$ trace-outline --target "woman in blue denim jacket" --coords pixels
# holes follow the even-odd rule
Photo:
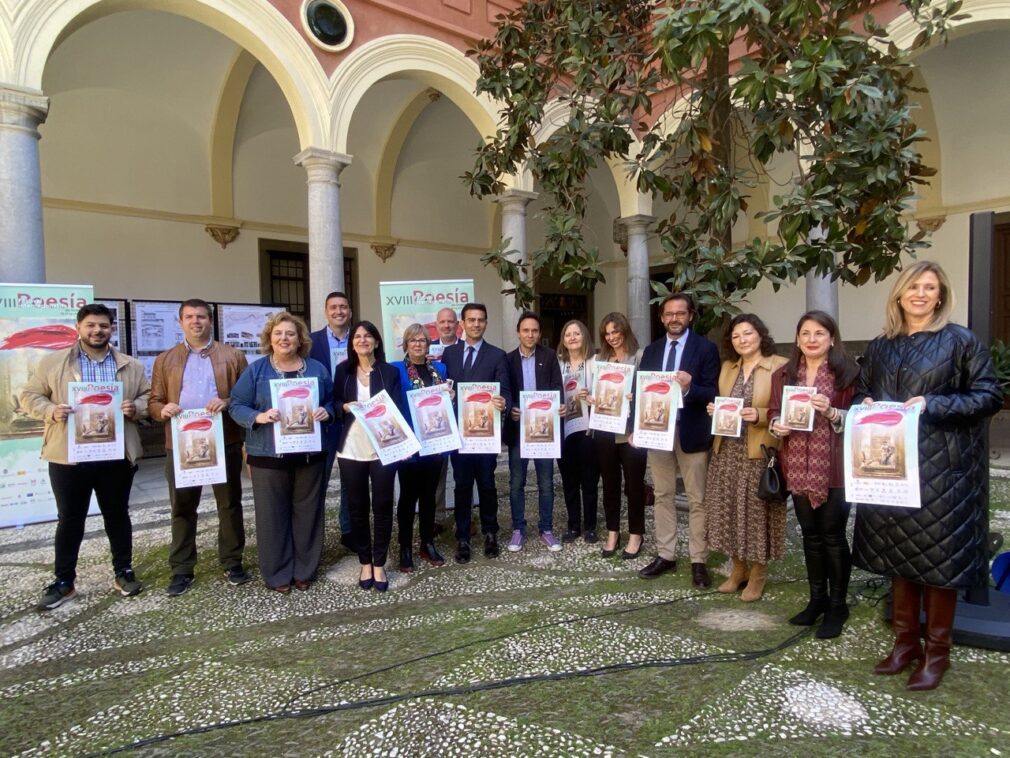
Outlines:
[[[327,367],[308,357],[311,344],[308,328],[303,320],[285,311],[269,318],[260,336],[261,351],[266,357],[253,363],[245,370],[232,390],[229,411],[232,418],[246,430],[245,446],[252,479],[260,571],[266,585],[277,592],[288,593],[292,584],[299,590],[306,591],[316,575],[322,551],[324,526],[322,488],[324,487],[325,451],[277,454],[274,444],[274,424],[283,422],[281,410],[275,407],[271,399],[270,380],[314,377],[318,383],[319,406],[311,414],[312,423],[327,423],[333,418],[332,383]]]

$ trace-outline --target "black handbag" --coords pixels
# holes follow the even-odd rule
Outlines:
[[[778,457],[778,450],[762,444],[761,451],[765,458],[765,466],[762,471],[758,485],[757,494],[758,498],[769,503],[778,503],[785,502],[787,495],[784,479]]]

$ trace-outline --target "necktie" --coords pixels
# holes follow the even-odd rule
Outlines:
[[[473,363],[474,354],[475,350],[473,346],[466,346],[467,354],[464,363],[463,368],[464,374],[469,372],[472,367]]]
[[[664,369],[665,371],[670,372],[675,370],[676,355],[676,351],[678,340],[674,340],[670,345]]]

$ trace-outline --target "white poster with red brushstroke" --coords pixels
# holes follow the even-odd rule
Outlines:
[[[121,382],[69,382],[67,395],[72,411],[67,420],[68,461],[74,463],[113,460],[122,460],[125,456],[124,436],[125,421],[122,409],[123,393]]]
[[[877,402],[871,405],[855,405],[847,411],[844,434],[844,464],[846,500],[863,505],[882,505],[919,509],[921,504],[918,458],[918,428],[920,413],[918,406],[910,408],[896,402]]]
[[[414,431],[418,439],[422,456],[433,455],[457,450],[460,446],[459,435],[451,401],[446,383],[411,390],[406,393]]]
[[[674,448],[675,425],[677,413],[682,404],[680,384],[675,380],[675,372],[657,371],[639,371],[636,378],[636,407],[634,431],[634,445],[641,448],[670,451]]]
[[[501,449],[501,414],[492,403],[492,398],[500,394],[499,382],[464,382],[456,384],[458,415],[458,426],[461,443],[460,454],[498,454]]]
[[[556,459],[561,457],[560,393],[556,391],[520,391],[520,456],[524,459]]]
[[[812,403],[812,396],[818,393],[816,387],[798,386],[784,386],[779,423],[794,431],[810,432],[813,428],[815,413]]]
[[[716,436],[740,438],[742,430],[742,418],[741,413],[744,402],[741,398],[717,396],[714,400],[714,411],[712,417],[711,433]]]
[[[319,405],[318,379],[314,377],[295,378],[270,380],[271,406],[280,412],[280,418],[274,425],[273,431],[275,450],[276,454],[318,452],[322,450],[320,425],[312,416]]]
[[[171,425],[175,484],[176,488],[209,485],[226,482],[227,474],[225,465],[223,420],[220,413],[213,413],[203,409],[188,409],[171,418]]]
[[[592,396],[593,401],[590,416],[589,425],[590,429],[621,434],[625,433],[630,406],[629,396],[632,388],[632,380],[635,370],[634,365],[621,363],[596,362],[594,370]]]
[[[405,419],[387,392],[383,390],[367,401],[351,404],[351,410],[358,422],[362,424],[381,462],[385,466],[407,458],[421,450],[421,445]]]
[[[563,372],[564,399],[566,412],[564,422],[564,434],[565,438],[574,433],[584,432],[588,429],[589,417],[589,406],[582,400],[580,393],[588,388],[585,376],[585,369]]]
[[[403,355],[405,351],[402,344],[402,336],[407,327],[415,323],[424,326],[432,343],[440,341],[436,322],[438,311],[444,308],[451,308],[459,318],[462,307],[474,299],[474,279],[453,279],[448,280],[414,281],[391,281],[379,283],[383,336],[386,356],[391,361]],[[457,338],[462,336],[462,319],[457,323]]]
[[[48,475],[48,464],[39,458],[45,422],[30,417],[19,401],[23,386],[41,359],[52,352],[70,347],[77,342],[76,314],[80,307],[93,301],[93,287],[88,285],[0,284],[0,481],[0,527],[18,526],[55,519],[57,515]]]

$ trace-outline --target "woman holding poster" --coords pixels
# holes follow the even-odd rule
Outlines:
[[[647,449],[633,447],[628,441],[634,418],[634,401],[632,397],[632,409],[628,416],[625,433],[619,434],[594,430],[593,437],[603,488],[603,502],[608,533],[601,555],[605,558],[612,557],[620,546],[620,525],[622,472],[625,481],[628,505],[629,542],[621,557],[630,560],[639,556],[645,529],[645,494],[644,481],[647,463]],[[596,356],[588,360],[587,372],[595,381],[596,365],[602,362],[624,363],[633,366],[636,371],[641,358],[641,351],[625,314],[613,312],[603,317],[600,327],[600,350]],[[592,405],[594,399],[590,396],[585,399]]]
[[[414,572],[413,551],[413,527],[415,506],[417,506],[421,548],[419,557],[435,566],[443,566],[444,558],[434,546],[434,530],[437,487],[446,453],[426,455],[415,455],[399,464],[400,495],[397,504],[397,518],[400,548],[399,568],[402,573]],[[396,363],[403,392],[402,407],[408,408],[407,391],[445,384],[446,369],[441,362],[426,359],[431,342],[425,326],[415,323],[405,329],[402,336],[405,354],[403,361]],[[447,435],[452,432],[447,414],[452,412],[452,408],[444,409],[439,405],[429,412],[423,412],[414,425],[413,414],[408,415],[415,433],[419,437]]]
[[[337,366],[334,378],[334,407],[337,418],[342,418],[344,424],[337,452],[342,488],[346,488],[352,524],[352,533],[361,566],[358,583],[362,590],[374,588],[381,593],[389,589],[384,567],[391,538],[394,482],[397,465],[383,465],[364,427],[350,411],[355,403],[363,403],[384,390],[398,407],[403,401],[399,371],[385,361],[382,339],[375,325],[368,321],[361,321],[351,329],[351,348],[347,360]],[[371,511],[375,531],[369,525]]]
[[[842,435],[845,411],[850,406],[858,365],[845,351],[835,319],[822,311],[810,311],[800,318],[797,325],[793,354],[789,362],[772,377],[771,419],[773,432],[783,440],[781,460],[787,488],[792,494],[795,514],[801,527],[810,594],[808,605],[788,621],[795,625],[812,626],[823,613],[823,622],[816,632],[818,638],[827,639],[839,636],[848,617],[847,591],[851,567],[851,557],[846,534],[850,506],[845,497],[842,456]],[[814,411],[813,428],[810,432],[798,431],[780,423],[784,387],[803,385],[817,388],[809,401]]]
[[[561,330],[561,340],[557,350],[564,387],[565,402],[560,411],[565,424],[561,448],[562,452],[558,465],[562,481],[568,518],[567,529],[563,536],[563,542],[572,542],[581,535],[586,543],[596,543],[598,486],[600,476],[593,439],[588,433],[583,406],[588,396],[589,383],[588,362],[594,352],[591,335],[587,326],[578,320],[570,320]],[[578,424],[581,428],[576,431],[572,429]]]
[[[722,364],[718,383],[720,396],[739,399],[744,437],[715,435],[705,491],[706,537],[709,548],[723,552],[733,560],[730,577],[717,588],[719,592],[734,593],[743,588],[740,599],[749,603],[762,597],[767,564],[784,556],[785,503],[766,503],[757,497],[757,486],[765,464],[762,446],[773,447],[777,444],[768,431],[768,410],[772,389],[771,375],[787,361],[775,353],[775,343],[761,319],[752,314],[739,314],[731,320],[724,339],[723,352],[727,358]],[[709,403],[708,414],[715,415],[715,403]]]
[[[324,527],[322,490],[324,486],[325,451],[278,454],[275,447],[275,426],[285,423],[284,414],[272,401],[271,381],[314,378],[318,384],[319,405],[311,411],[313,422],[326,422],[332,417],[332,405],[328,402],[332,389],[328,367],[308,357],[311,346],[308,328],[303,320],[287,312],[279,312],[268,319],[260,336],[260,350],[267,358],[251,363],[239,378],[232,391],[228,413],[245,431],[245,447],[252,480],[257,532],[259,564],[263,581],[273,590],[288,594],[292,584],[299,590],[306,591],[316,575],[322,551]]]
[[[888,296],[884,333],[869,344],[857,383],[855,401],[870,404],[879,401],[893,401],[920,408],[918,440],[921,505],[920,509],[859,505],[854,536],[854,563],[866,570],[892,577],[894,648],[875,668],[877,674],[898,674],[914,662],[918,662],[906,686],[913,691],[937,688],[948,666],[957,590],[986,585],[988,565],[986,543],[988,516],[985,431],[985,420],[1001,409],[1003,393],[995,375],[988,350],[970,330],[949,322],[955,301],[948,276],[938,264],[922,260],[902,270]],[[925,650],[920,643],[920,606],[926,611]]]

